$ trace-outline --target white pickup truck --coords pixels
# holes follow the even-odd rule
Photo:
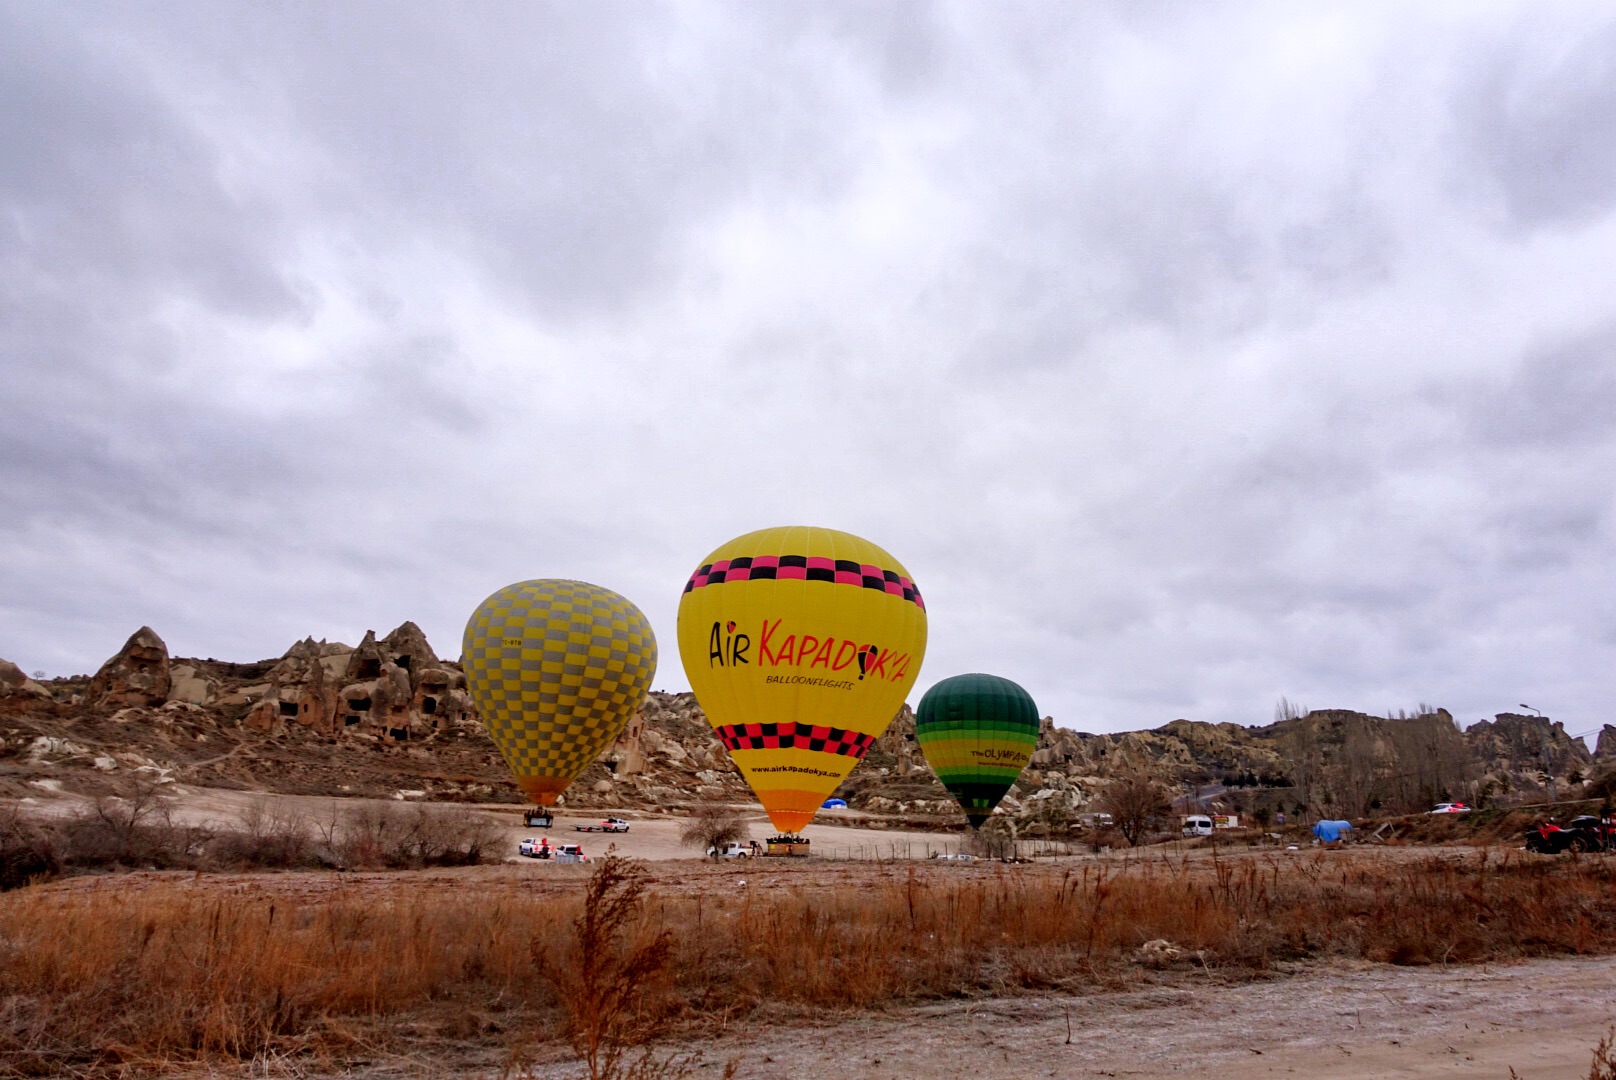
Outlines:
[[[708,847],[707,856],[711,858],[750,858],[751,852],[749,847],[738,842],[729,842],[721,848]]]
[[[575,830],[585,832],[624,833],[629,832],[629,824],[626,820],[615,817],[609,817],[594,825],[580,824],[575,825]]]

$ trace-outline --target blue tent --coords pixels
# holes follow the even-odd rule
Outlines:
[[[829,798],[822,804],[822,808],[847,808],[848,805],[846,801],[840,798]]]
[[[1313,826],[1313,835],[1324,843],[1335,843],[1341,841],[1345,833],[1349,832],[1354,828],[1349,821],[1341,820],[1321,820]]]

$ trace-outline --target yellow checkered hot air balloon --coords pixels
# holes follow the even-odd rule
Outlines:
[[[543,579],[515,583],[495,592],[476,609],[464,632],[462,661],[470,692],[490,735],[527,796],[541,806],[551,805],[621,732],[646,698],[656,668],[657,646],[648,620],[634,604],[609,589],[578,581]]]
[[[685,671],[711,725],[779,830],[790,834],[802,829],[895,717],[917,677],[926,644],[926,614],[922,597],[905,568],[881,548],[850,533],[800,526],[766,529],[738,537],[706,556],[688,581],[678,611],[678,642]]]

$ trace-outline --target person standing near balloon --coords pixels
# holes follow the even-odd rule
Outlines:
[[[877,545],[847,533],[825,528],[797,526],[766,529],[740,536],[709,553],[686,582],[678,613],[678,643],[686,675],[715,732],[782,835],[798,833],[890,724],[916,682],[926,644],[926,609],[919,590],[902,564]]]

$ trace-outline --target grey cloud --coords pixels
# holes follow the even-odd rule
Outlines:
[[[966,669],[1004,670],[1071,726],[1139,727],[1177,716],[1262,722],[1281,692],[1318,704],[1381,707],[1432,698],[1466,716],[1542,693],[1594,710],[1608,665],[1608,613],[1588,613],[1610,576],[1611,355],[1613,311],[1560,312],[1519,281],[1512,249],[1454,195],[1455,171],[1502,192],[1584,264],[1597,263],[1602,150],[1565,140],[1596,125],[1609,69],[1574,40],[1577,18],[1501,33],[1522,12],[1435,15],[1230,5],[663,7],[553,4],[503,8],[358,3],[334,7],[8,6],[0,39],[0,358],[6,378],[0,439],[0,656],[90,668],[140,622],[155,624],[176,650],[250,659],[309,633],[349,639],[412,617],[450,654],[469,607],[505,581],[548,575],[598,579],[643,603],[665,644],[662,686],[681,685],[672,632],[679,586],[698,558],[728,536],[768,524],[813,520],[867,534],[909,565],[933,602],[934,645],[922,681]],[[1471,362],[1478,318],[1507,339],[1570,344]],[[1478,313],[1473,298],[1508,291],[1519,305]],[[1566,144],[1564,175],[1527,167]],[[1298,77],[1290,43],[1317,48]]]
[[[256,317],[283,315],[298,308],[297,295],[277,273],[264,248],[276,229],[267,208],[237,199],[224,189],[210,143],[162,102],[115,55],[89,48],[42,14],[11,6],[0,10],[0,203],[7,211],[0,226],[0,265],[11,295],[77,293],[94,310],[141,309],[157,290],[187,292],[209,307]]]
[[[1494,388],[1471,388],[1466,394],[1464,416],[1470,437],[1483,444],[1504,448],[1570,448],[1574,446],[1616,442],[1612,419],[1616,414],[1616,325],[1528,355],[1503,384]]]
[[[1471,80],[1457,91],[1454,107],[1457,135],[1468,152],[1461,165],[1477,171],[1495,186],[1513,223],[1525,227],[1586,221],[1609,211],[1616,202],[1616,21],[1605,11],[1599,28],[1580,32],[1573,41],[1532,42],[1520,50],[1498,49],[1490,52]]]
[[[481,267],[491,285],[510,289],[543,318],[563,322],[609,315],[676,278],[692,228],[761,188],[777,199],[838,189],[856,166],[841,138],[859,127],[856,103],[841,99],[816,70],[816,54],[770,34],[766,22],[739,8],[721,22],[728,49],[715,51],[668,11],[633,6],[552,4],[456,10],[446,31],[441,7],[368,4],[248,11],[238,19],[197,21],[193,6],[165,8],[163,35],[144,34],[153,51],[180,51],[207,73],[219,93],[273,126],[291,125],[326,170],[300,198],[361,228],[369,244],[384,245],[401,220],[430,229]],[[243,67],[234,58],[245,49],[257,59]]]

